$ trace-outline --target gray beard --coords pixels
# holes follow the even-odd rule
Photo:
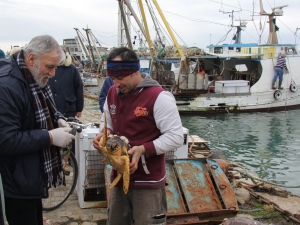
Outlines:
[[[44,88],[47,84],[47,82],[45,83],[42,82],[42,78],[43,80],[44,76],[43,77],[39,77],[40,69],[38,63],[40,62],[36,62],[36,64],[31,72],[34,79],[39,86],[40,88]]]

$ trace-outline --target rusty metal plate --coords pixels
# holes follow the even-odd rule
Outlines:
[[[170,163],[166,163],[166,173],[168,186],[167,184],[166,188],[166,192],[168,208],[168,213],[175,214],[179,214],[186,213],[186,212],[183,200],[182,199],[181,192],[178,185],[177,178],[174,172],[173,165],[170,161]]]
[[[225,174],[217,162],[213,160],[209,159],[207,159],[207,163],[209,167],[211,173],[214,179],[217,188],[219,192],[226,209],[237,210],[239,209],[235,194]]]
[[[181,160],[174,160],[174,167],[178,176],[186,204],[188,208],[188,212],[192,213],[206,211],[219,210],[223,208],[220,202],[207,169],[206,166],[206,160],[200,159],[183,159]]]
[[[168,186],[166,186],[166,190],[168,207],[167,224],[191,224],[220,224],[224,218],[236,215],[238,207],[236,201],[232,200],[233,193],[231,189],[230,184],[221,168],[213,160],[199,159],[189,159],[167,160],[166,163],[166,173]],[[109,201],[109,195],[110,175],[113,168],[109,165],[105,165],[105,183],[107,195],[107,201]],[[224,184],[230,188],[223,188]],[[232,207],[236,204],[236,208]]]

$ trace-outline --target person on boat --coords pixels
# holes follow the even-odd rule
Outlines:
[[[0,122],[1,126],[0,133],[0,173],[2,178],[5,200],[5,205],[6,217],[9,225],[18,225],[22,224],[39,225],[43,225],[42,204],[42,198],[48,198],[48,189],[63,184],[65,181],[58,147],[66,147],[75,137],[69,133],[71,129],[65,121],[63,115],[57,111],[48,82],[49,78],[54,77],[56,67],[60,65],[65,56],[61,48],[55,39],[49,35],[41,35],[33,38],[22,50],[17,52],[10,58],[0,60]]]
[[[166,91],[154,80],[147,76],[143,79],[139,71],[140,67],[139,61],[135,52],[125,47],[121,47],[111,51],[107,59],[107,74],[113,79],[114,83],[109,90],[104,106],[104,111],[107,123],[108,134],[114,134],[120,136],[125,136],[129,141],[131,148],[128,152],[131,156],[130,171],[130,180],[128,193],[124,194],[122,180],[114,187],[110,191],[108,204],[108,225],[131,225],[132,219],[137,224],[161,224],[166,221],[167,205],[165,188],[166,178],[166,170],[165,153],[173,150],[181,146],[183,142],[183,132],[182,125],[174,97],[170,92]],[[99,146],[99,142],[104,133],[101,133],[94,138],[93,143],[94,147],[100,152]],[[116,179],[117,172],[113,170],[111,176],[112,180]]]
[[[205,65],[203,61],[204,60],[200,60],[198,68],[198,74],[205,74]]]
[[[286,55],[282,53],[280,53],[277,58],[277,63],[274,69],[274,76],[272,82],[272,89],[276,89],[275,85],[277,78],[279,78],[279,82],[278,89],[284,89],[282,88],[283,74],[284,73],[283,69],[285,69],[287,73],[289,73],[288,69],[286,65]]]

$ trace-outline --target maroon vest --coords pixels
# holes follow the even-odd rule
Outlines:
[[[160,131],[156,126],[153,114],[153,107],[158,95],[164,90],[160,87],[154,87],[138,88],[131,93],[125,95],[117,93],[115,86],[114,86],[109,89],[107,100],[109,110],[112,122],[114,133],[119,136],[125,136],[129,141],[131,147],[142,145],[146,146],[146,152],[147,150],[147,146],[153,146],[153,140],[157,139],[161,135]],[[140,158],[138,168],[134,173],[130,175],[130,188],[157,188],[163,186],[165,183],[165,154],[160,155],[156,155],[146,158],[146,166],[150,173],[147,175],[142,165]],[[116,177],[116,171],[114,171],[112,179]],[[122,182],[119,182],[118,186],[122,186]]]

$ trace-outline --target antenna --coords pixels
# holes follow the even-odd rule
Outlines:
[[[279,6],[272,8],[273,12],[275,9],[281,9],[285,7],[288,7],[288,4],[280,6]]]
[[[295,43],[296,45],[297,32],[299,29],[300,31],[300,28],[296,28],[295,35]]]
[[[260,0],[260,6],[261,12],[260,10],[260,15],[265,15],[269,17],[269,31],[268,44],[278,44],[278,40],[276,32],[280,29],[276,26],[276,20],[275,16],[283,16],[283,12],[282,8],[289,6],[287,5],[278,6],[273,8],[272,9],[272,13],[266,13],[266,12],[263,8],[262,0]]]
[[[263,8],[262,0],[260,0],[260,14],[263,15],[267,15],[267,14]]]
[[[288,4],[280,6],[279,6],[272,8],[272,13],[267,13],[263,8],[262,0],[260,0],[260,10],[261,8],[260,14],[263,15],[267,15],[282,16],[283,14],[283,10],[281,9],[288,6]]]

